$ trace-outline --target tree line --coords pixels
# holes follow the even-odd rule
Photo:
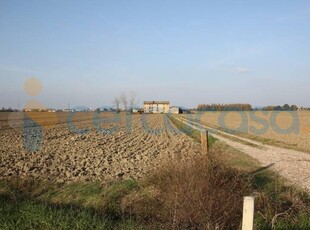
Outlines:
[[[17,112],[18,110],[17,109],[13,109],[10,107],[8,108],[2,107],[0,111],[1,112]]]
[[[238,104],[199,104],[197,108],[198,111],[249,111],[253,110],[252,105],[248,104],[236,103]]]
[[[256,111],[260,110],[265,111],[289,111],[306,110],[310,110],[310,108],[302,107],[298,108],[298,106],[297,105],[293,105],[285,104],[282,106],[278,105],[276,106],[272,106],[274,105],[257,108],[253,108],[252,105],[248,104],[236,103],[238,104],[199,104],[197,107],[197,111]]]
[[[261,110],[266,111],[296,111],[298,110],[298,106],[297,105],[293,105],[285,104],[282,106],[279,105],[275,106],[267,106],[262,108]]]

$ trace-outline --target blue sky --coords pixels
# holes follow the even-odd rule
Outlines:
[[[30,0],[26,1],[0,0],[0,106],[23,107],[28,100],[34,99],[38,100],[48,107],[65,108],[69,103],[73,106],[82,105],[97,107],[104,105],[111,105],[114,97],[124,92],[136,91],[141,105],[144,100],[170,100],[171,104],[195,107],[200,103],[250,103],[254,105],[284,104],[285,103],[310,106],[310,2],[297,0],[251,1],[134,1],[90,1]],[[40,95],[35,97],[27,96],[23,89],[24,81],[30,77],[35,77],[41,81],[43,89]]]

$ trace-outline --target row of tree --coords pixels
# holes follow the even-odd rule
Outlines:
[[[241,104],[199,104],[197,108],[198,111],[249,111],[253,110],[252,107],[252,105],[248,104],[243,104],[239,103]]]
[[[262,108],[263,111],[297,111],[298,109],[299,108],[295,105],[284,104],[283,106],[278,105],[276,106],[267,106]]]
[[[13,109],[10,107],[8,108],[2,107],[0,111],[1,112],[17,112],[18,110],[17,109]]]
[[[299,110],[298,106],[297,105],[293,105],[285,104],[282,106],[279,105],[275,106],[269,106],[258,108],[253,109],[252,105],[248,104],[244,104],[238,103],[240,104],[199,104],[197,108],[198,111],[251,111],[255,110],[272,111],[295,111]],[[310,110],[310,108],[301,107],[300,110]]]

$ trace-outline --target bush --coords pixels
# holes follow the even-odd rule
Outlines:
[[[131,202],[128,202],[129,198],[127,196],[127,202],[123,202],[123,210],[133,213],[138,217],[146,219],[156,218],[168,224],[169,228],[186,228],[213,229],[217,226],[220,229],[237,229],[240,225],[242,217],[242,208],[243,196],[248,194],[250,187],[250,183],[246,180],[235,170],[219,164],[208,157],[195,158],[193,161],[181,162],[170,162],[148,178],[145,182],[144,188],[149,188],[145,191],[141,191],[134,196],[131,195]],[[147,199],[141,199],[142,196]]]

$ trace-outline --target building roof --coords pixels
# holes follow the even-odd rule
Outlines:
[[[144,101],[144,104],[169,104],[169,101]]]

